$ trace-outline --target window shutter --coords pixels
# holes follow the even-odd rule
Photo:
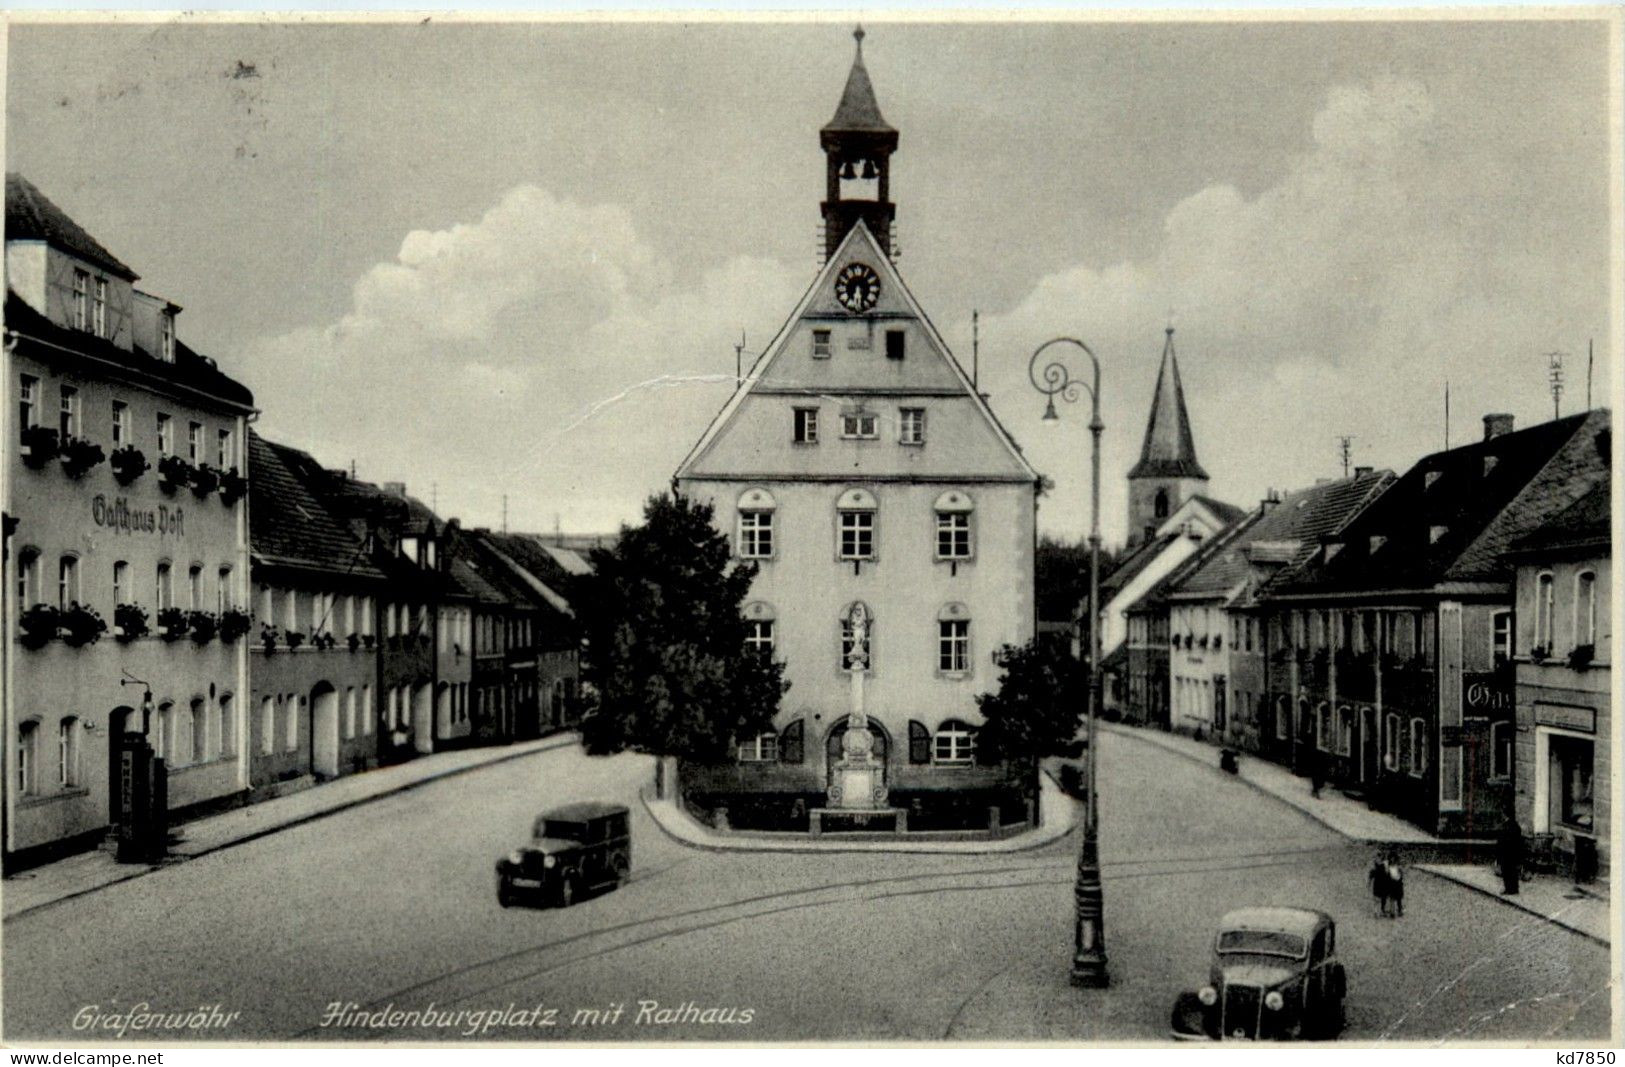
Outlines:
[[[910,721],[908,725],[909,747],[909,762],[913,764],[926,764],[931,762],[931,734],[924,724],[917,721]]]
[[[804,759],[804,750],[803,746],[804,726],[803,720],[798,719],[787,726],[779,735],[779,758],[782,763],[801,764]]]

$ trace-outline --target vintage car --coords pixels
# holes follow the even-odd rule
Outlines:
[[[1250,1039],[1331,1038],[1341,1031],[1344,1023],[1345,972],[1335,955],[1335,922],[1322,911],[1288,907],[1254,907],[1232,911],[1223,917],[1216,937],[1209,981],[1199,991],[1181,994],[1173,1009],[1171,1025],[1175,1039]]]
[[[584,801],[550,810],[537,817],[530,841],[497,862],[497,900],[503,908],[525,900],[549,902],[567,908],[589,890],[620,885],[630,877],[629,811],[625,806]]]

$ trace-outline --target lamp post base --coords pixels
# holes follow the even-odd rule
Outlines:
[[[1071,984],[1078,987],[1103,988],[1109,985],[1108,961],[1104,945],[1103,918],[1103,896],[1098,855],[1098,842],[1092,826],[1086,830],[1078,868],[1075,889],[1076,918],[1073,959],[1070,978]]]

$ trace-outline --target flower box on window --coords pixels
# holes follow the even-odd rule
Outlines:
[[[167,607],[159,611],[156,619],[158,637],[172,642],[186,635],[189,627],[189,614],[178,607]]]
[[[1576,646],[1570,653],[1568,659],[1568,666],[1572,669],[1580,670],[1586,668],[1594,661],[1595,653],[1595,644],[1588,643]]]
[[[170,493],[191,483],[192,465],[177,455],[164,456],[159,462],[158,469],[161,488]]]
[[[20,436],[22,458],[27,465],[36,470],[41,469],[52,459],[60,454],[57,430],[43,426],[32,426],[23,429]]]
[[[252,617],[249,612],[240,609],[230,608],[221,613],[218,620],[218,636],[222,642],[232,643],[248,633],[251,627]]]
[[[296,649],[302,645],[306,639],[306,635],[301,632],[293,630],[287,630],[282,635],[285,642],[290,650]]]
[[[145,609],[135,603],[122,603],[115,606],[114,625],[114,636],[118,641],[126,643],[147,635],[150,631],[148,614]]]
[[[218,489],[219,483],[219,475],[213,468],[207,465],[200,465],[193,468],[190,473],[190,484],[194,495],[201,499],[210,495]]]
[[[132,445],[128,445],[113,452],[109,459],[110,466],[116,480],[122,485],[129,485],[149,469],[150,465],[143,453]]]
[[[93,608],[74,602],[64,611],[60,613],[58,622],[59,634],[66,643],[75,647],[79,647],[96,642],[106,630],[106,623]]]
[[[277,628],[267,623],[262,623],[260,634],[260,641],[267,655],[274,653],[279,637],[279,632]]]
[[[362,636],[362,643],[366,649],[371,650],[376,646],[376,637],[371,634],[366,634]]]
[[[1542,663],[1549,657],[1550,651],[1548,647],[1544,645],[1536,645],[1530,648],[1530,656],[1531,660],[1537,663]]]
[[[228,506],[233,504],[245,494],[247,487],[246,479],[234,468],[218,472],[218,491],[222,501]]]
[[[83,438],[69,437],[61,443],[60,455],[64,472],[71,478],[78,478],[105,460],[105,453],[100,446]]]
[[[330,650],[336,646],[336,637],[330,633],[323,632],[314,634],[312,638],[312,645],[316,648],[326,650]]]
[[[22,613],[19,620],[19,640],[28,648],[38,649],[57,636],[60,613],[56,606],[40,603],[29,608]]]
[[[218,618],[212,613],[194,610],[188,614],[188,623],[190,636],[195,643],[201,645],[208,643],[216,634],[218,627]]]
[[[353,653],[360,649],[362,642],[362,636],[358,633],[351,632],[346,639],[348,649]]]

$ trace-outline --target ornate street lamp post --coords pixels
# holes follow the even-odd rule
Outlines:
[[[1057,337],[1039,346],[1030,358],[1029,375],[1035,389],[1047,398],[1044,421],[1058,420],[1054,399],[1058,395],[1067,402],[1075,402],[1081,389],[1091,398],[1091,502],[1089,624],[1089,670],[1086,727],[1087,759],[1087,785],[1084,834],[1074,890],[1076,911],[1071,981],[1074,986],[1105,987],[1109,982],[1103,925],[1103,897],[1099,862],[1096,721],[1101,692],[1101,637],[1099,619],[1099,548],[1100,438],[1103,430],[1099,401],[1100,365],[1093,351],[1081,341],[1070,337]],[[1055,358],[1038,371],[1040,356],[1053,345],[1073,345],[1087,355],[1093,368],[1090,384],[1072,376],[1065,365]]]

